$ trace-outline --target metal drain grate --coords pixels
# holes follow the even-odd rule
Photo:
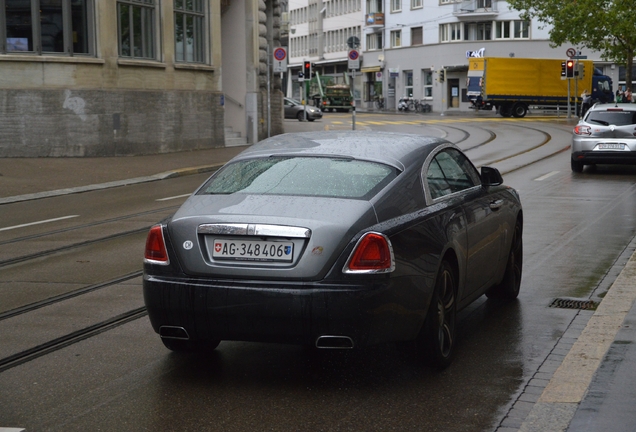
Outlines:
[[[579,300],[573,299],[555,298],[550,305],[550,307],[555,308],[573,309],[586,310],[595,310],[598,306],[598,302],[590,300]]]

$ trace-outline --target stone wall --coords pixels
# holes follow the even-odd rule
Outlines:
[[[138,155],[217,147],[224,147],[224,109],[221,105],[221,94],[217,92],[197,90],[135,90],[113,89],[106,90],[64,89],[45,90],[25,89],[0,90],[0,157],[58,157]]]

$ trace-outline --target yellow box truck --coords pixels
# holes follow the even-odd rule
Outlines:
[[[561,77],[567,73],[565,60],[553,59],[483,57],[469,59],[467,90],[467,96],[471,102],[471,108],[479,110],[488,110],[497,109],[498,113],[505,117],[524,117],[531,106],[550,107],[558,106],[566,108],[568,103],[568,81],[570,86],[570,103],[573,107],[576,100],[580,107],[581,100],[580,95],[584,90],[591,94],[594,102],[612,102],[614,98],[611,78],[602,74],[593,64],[592,60],[574,60],[574,78]]]

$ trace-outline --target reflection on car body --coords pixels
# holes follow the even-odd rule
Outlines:
[[[575,172],[582,172],[585,165],[606,164],[636,164],[636,105],[629,103],[617,103],[615,104],[598,104],[589,109],[583,118],[573,130],[573,138],[571,152],[571,169]]]
[[[144,296],[151,323],[167,347],[175,351],[214,349],[221,340],[233,340],[301,344],[323,348],[351,348],[387,342],[415,340],[419,351],[433,366],[446,367],[455,353],[455,323],[457,312],[485,293],[490,297],[513,299],[519,294],[522,265],[522,208],[517,191],[504,185],[497,169],[482,167],[481,174],[456,146],[439,138],[375,132],[315,132],[280,135],[263,141],[244,151],[215,173],[171,217],[151,228],[147,241],[144,264]]]

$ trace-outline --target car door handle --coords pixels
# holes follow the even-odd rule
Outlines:
[[[499,200],[492,201],[489,206],[490,206],[490,209],[495,210],[497,210],[503,205],[504,201],[503,199],[497,199]]]

